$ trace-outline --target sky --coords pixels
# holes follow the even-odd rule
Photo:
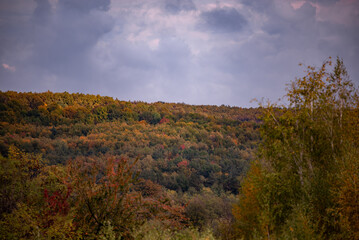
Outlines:
[[[158,101],[194,104],[252,107],[258,106],[251,100],[264,98],[274,102],[285,94],[286,84],[295,79],[304,75],[304,68],[297,64],[320,66],[329,57],[342,57],[353,82],[359,83],[359,0],[88,0],[0,0],[0,91],[62,92],[98,94],[124,100],[154,102]]]

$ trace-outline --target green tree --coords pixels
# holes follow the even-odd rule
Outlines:
[[[261,128],[262,141],[259,151],[259,155],[263,178],[257,183],[259,187],[252,198],[256,199],[260,210],[255,219],[263,225],[268,226],[266,231],[262,231],[262,235],[267,237],[283,235],[289,229],[298,233],[295,237],[304,239],[337,236],[342,230],[337,223],[338,216],[331,210],[338,205],[336,184],[337,180],[343,173],[340,167],[346,154],[352,146],[351,139],[352,132],[356,132],[355,126],[348,126],[348,122],[356,111],[358,102],[356,90],[350,80],[342,60],[338,58],[332,72],[328,71],[332,64],[331,60],[325,61],[320,68],[308,66],[305,72],[305,76],[294,81],[288,86],[286,97],[289,106],[281,106],[270,104],[263,106],[263,124]],[[245,217],[252,212],[238,211],[238,209],[243,209],[244,200],[236,209],[239,221],[242,225],[246,223]],[[247,180],[242,188],[242,200],[247,198],[247,185],[254,180]],[[298,213],[300,208],[302,218],[298,218],[294,213]],[[247,178],[252,179],[256,175],[250,174]],[[307,232],[307,235],[300,235],[299,232]],[[245,235],[249,238],[254,235]],[[312,229],[307,231],[306,228]],[[248,229],[244,232],[248,233]]]
[[[0,156],[0,218],[5,213],[11,213],[12,210],[16,208],[16,205],[20,202],[26,201],[34,187],[34,179],[39,175],[41,171],[44,166],[40,155],[26,153],[13,146],[10,146],[8,156],[8,158]]]

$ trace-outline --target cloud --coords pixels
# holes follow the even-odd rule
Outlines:
[[[11,66],[5,63],[3,63],[2,66],[3,68],[11,72],[15,72],[16,70],[17,69],[13,66]]]
[[[341,0],[311,0],[309,1],[315,4],[319,4],[317,3],[321,4],[326,5],[331,5],[331,4],[339,2]]]
[[[33,18],[32,20],[37,24],[46,24],[46,23],[49,19],[51,16],[51,5],[49,1],[47,0],[35,0],[37,6],[33,14]]]
[[[263,12],[267,12],[272,11],[272,10],[275,5],[274,1],[272,0],[254,0],[256,1],[250,0],[241,0],[243,1],[239,1],[246,6],[250,7],[256,10],[257,11]]]
[[[176,14],[180,12],[181,11],[189,11],[196,10],[196,7],[192,0],[166,0],[165,3],[165,8],[169,13]]]
[[[202,12],[201,17],[203,20],[206,27],[207,27],[213,31],[221,33],[232,32],[237,32],[242,30],[243,28],[247,23],[246,19],[234,8],[217,8],[207,12]]]
[[[59,0],[58,3],[59,3],[59,7],[61,7],[67,10],[79,12],[83,13],[87,13],[91,11],[92,10],[104,11],[108,11],[110,7],[110,0]]]
[[[26,20],[21,14],[14,15],[9,27],[5,26],[3,31],[0,35],[0,41],[4,41],[0,48],[0,61],[14,63],[18,68],[17,74],[7,75],[0,84],[8,89],[19,89],[29,91],[73,91],[78,92],[89,91],[88,86],[92,86],[91,82],[96,81],[99,75],[96,67],[92,66],[89,58],[91,50],[97,43],[101,37],[112,30],[114,23],[111,16],[107,14],[110,4],[109,0],[88,1],[78,0],[59,0],[55,1],[41,0],[36,0],[30,8],[26,0],[16,0],[19,7],[13,8],[14,13],[22,12],[26,9],[24,16],[28,16]],[[6,73],[0,71],[0,75]]]
[[[353,80],[359,79],[359,71],[356,66],[359,59],[359,32],[358,1],[345,0],[331,1],[326,4],[322,1],[242,0],[171,0],[102,0],[2,0],[0,4],[0,62],[10,67],[16,66],[16,72],[0,66],[0,86],[2,90],[33,91],[57,91],[80,92],[107,95],[126,100],[183,102],[194,104],[223,104],[245,106],[256,106],[249,103],[252,98],[267,97],[274,100],[283,95],[286,83],[303,74],[298,65],[299,61],[310,65],[320,65],[325,58],[338,56],[343,57]]]

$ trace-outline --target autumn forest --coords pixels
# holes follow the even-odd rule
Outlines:
[[[260,101],[258,108],[244,108],[227,106],[191,105],[180,103],[125,101],[97,95],[44,92],[40,93],[7,91],[0,94],[0,239],[229,239],[359,239],[359,104],[358,93],[346,70],[342,59],[328,59],[320,67],[304,66],[304,75],[288,83],[284,104]]]

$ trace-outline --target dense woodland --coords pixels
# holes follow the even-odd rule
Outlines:
[[[84,181],[75,186],[81,187],[75,191],[74,180],[68,183],[75,165],[84,167],[90,164],[94,170],[93,175],[99,175],[93,184],[103,185],[108,179],[103,177],[110,161],[118,167],[127,162],[135,180],[128,183],[128,194],[138,194],[138,198],[148,203],[137,204],[155,208],[160,200],[169,205],[163,206],[163,214],[171,219],[172,215],[181,217],[182,221],[176,221],[175,228],[163,227],[166,221],[157,219],[160,213],[151,213],[124,225],[121,221],[109,216],[104,216],[100,227],[88,220],[94,229],[87,230],[92,237],[99,236],[103,225],[109,221],[117,236],[134,237],[133,227],[150,221],[148,228],[153,230],[153,225],[165,229],[172,229],[170,235],[181,229],[191,227],[203,230],[214,229],[215,235],[220,236],[220,225],[233,222],[231,208],[240,187],[240,177],[244,175],[252,159],[259,140],[260,108],[248,109],[225,106],[194,106],[185,104],[130,102],[115,100],[113,98],[81,94],[57,93],[31,93],[1,92],[0,99],[1,132],[0,145],[2,157],[2,176],[9,180],[3,182],[3,206],[1,212],[2,216],[13,217],[19,211],[26,211],[18,206],[27,201],[28,189],[14,190],[14,186],[23,182],[34,185],[36,181],[45,181],[38,184],[36,206],[26,206],[27,210],[38,212],[39,216],[33,217],[27,225],[35,225],[38,229],[24,229],[20,226],[12,225],[12,221],[26,221],[18,219],[9,219],[4,227],[15,234],[13,238],[34,236],[39,235],[46,240],[59,230],[47,230],[58,226],[47,218],[37,222],[43,211],[49,211],[57,215],[50,206],[60,204],[51,198],[61,198],[62,204],[69,204],[65,214],[69,219],[69,228],[77,230],[75,235],[63,235],[60,231],[54,238],[82,236],[84,226],[78,227],[78,219],[67,215],[78,213],[79,209],[71,205],[80,200],[77,191],[85,191],[84,183],[90,180],[81,175]],[[49,176],[56,178],[57,184],[47,185]],[[109,201],[105,192],[104,194],[102,201]],[[172,213],[174,205],[179,216]],[[25,174],[23,180],[14,177]],[[7,194],[14,195],[11,199],[5,198]],[[28,168],[36,168],[30,175]],[[150,197],[154,202],[146,201]],[[14,176],[8,179],[8,174]]]
[[[42,155],[49,165],[62,164],[77,158],[105,159],[111,157],[133,159],[140,159],[135,169],[140,171],[140,177],[157,183],[171,190],[186,192],[187,190],[198,191],[205,187],[209,187],[218,192],[226,192],[237,193],[239,186],[238,177],[246,168],[259,139],[259,120],[259,109],[242,109],[234,107],[196,106],[181,104],[130,102],[119,101],[111,98],[91,95],[60,93],[30,93],[2,92],[0,96],[1,122],[1,131],[0,144],[1,154],[6,157],[8,153],[8,148],[12,145],[25,152]]]
[[[359,145],[359,123],[357,91],[351,82],[341,59],[337,59],[333,65],[330,59],[319,68],[307,67],[304,76],[288,84],[287,105],[266,104],[250,109],[226,106],[200,106],[160,102],[152,103],[121,101],[113,98],[92,95],[48,92],[36,93],[0,92],[0,239],[359,239]]]

